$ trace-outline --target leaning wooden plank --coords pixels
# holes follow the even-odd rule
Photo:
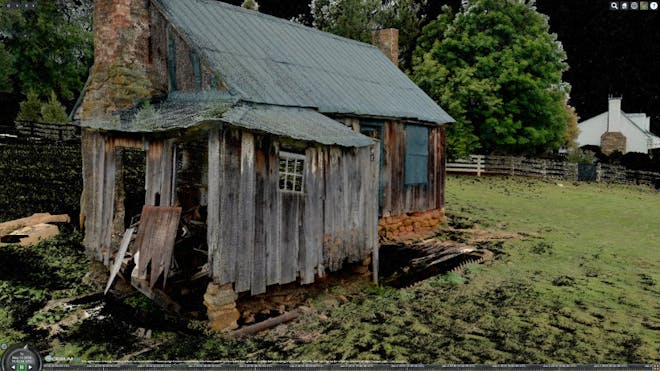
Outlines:
[[[151,253],[152,259],[150,278],[150,286],[154,287],[161,274],[165,274],[163,282],[165,285],[173,251],[175,241],[178,229],[181,212],[181,207],[163,207],[157,207],[156,217],[150,221],[156,225],[154,233],[159,238],[151,239],[154,244],[149,249]]]
[[[119,250],[115,257],[112,269],[111,270],[110,276],[105,289],[104,294],[107,294],[116,276],[120,269],[125,255],[134,232],[135,228],[130,228],[125,231],[122,241],[121,241]]]

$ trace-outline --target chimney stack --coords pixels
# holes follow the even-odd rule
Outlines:
[[[148,77],[150,23],[149,0],[95,0],[93,21],[94,35],[94,64],[91,69],[89,79],[82,106],[81,118],[85,119],[97,115],[105,115],[116,110],[128,108],[134,104],[135,100],[152,96],[153,92],[151,81]]]
[[[621,105],[622,97],[609,97],[608,104],[608,132],[621,132]]]
[[[399,30],[394,28],[384,29],[376,30],[372,32],[372,44],[379,48],[396,66],[398,66],[399,44],[398,37],[399,39]]]

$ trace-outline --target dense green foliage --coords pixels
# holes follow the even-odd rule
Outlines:
[[[53,90],[51,93],[48,102],[46,102],[42,105],[41,110],[42,122],[49,123],[59,123],[66,122],[68,119],[65,108],[59,101]]]
[[[562,82],[562,74],[566,69],[566,55],[554,35],[550,34],[547,18],[536,11],[532,2],[512,0],[474,0],[465,10],[453,16],[448,8],[434,21],[425,27],[415,52],[412,77],[421,87],[458,121],[448,129],[448,149],[452,157],[476,152],[483,153],[501,152],[516,154],[537,154],[563,145],[568,123],[568,113],[565,109],[565,102],[569,89],[568,85]]]
[[[90,7],[91,1],[57,2],[48,0],[36,1],[35,9],[6,9],[4,6],[7,0],[0,0],[1,9],[0,14],[0,90],[19,92],[25,94],[32,90],[42,97],[47,97],[53,90],[59,99],[68,100],[74,99],[82,87],[92,60],[92,47],[93,39],[90,30],[91,12],[83,10]]]
[[[312,0],[310,7],[313,26],[324,31],[371,44],[373,29],[394,28],[399,29],[400,65],[403,69],[408,69],[415,45],[415,41],[419,35],[423,16],[421,12],[421,4],[426,3],[412,0],[405,0],[393,1],[385,5],[379,0]]]
[[[0,144],[0,179],[4,179],[0,183],[0,222],[16,218],[25,217],[37,212],[66,213],[76,214],[79,209],[79,201],[82,190],[81,156],[79,143],[64,143],[56,144],[28,143],[12,143]]]

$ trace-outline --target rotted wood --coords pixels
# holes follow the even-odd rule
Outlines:
[[[419,243],[409,244],[387,245],[381,246],[381,264],[386,266],[382,279],[383,283],[396,287],[404,287],[427,278],[440,274],[450,272],[462,272],[467,264],[480,263],[485,263],[493,259],[493,253],[485,249],[480,249],[453,241],[442,241],[434,239],[430,239]]]

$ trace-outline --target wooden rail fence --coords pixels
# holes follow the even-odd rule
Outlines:
[[[498,175],[521,176],[558,179],[570,181],[585,180],[592,180],[601,182],[627,184],[639,184],[660,188],[660,173],[645,171],[631,170],[621,166],[603,164],[599,163],[592,165],[591,171],[595,173],[592,178],[581,176],[580,171],[589,170],[589,166],[578,166],[578,164],[555,160],[531,159],[522,157],[504,156],[472,155],[466,158],[447,163],[446,169],[448,173],[457,173],[477,175]]]

